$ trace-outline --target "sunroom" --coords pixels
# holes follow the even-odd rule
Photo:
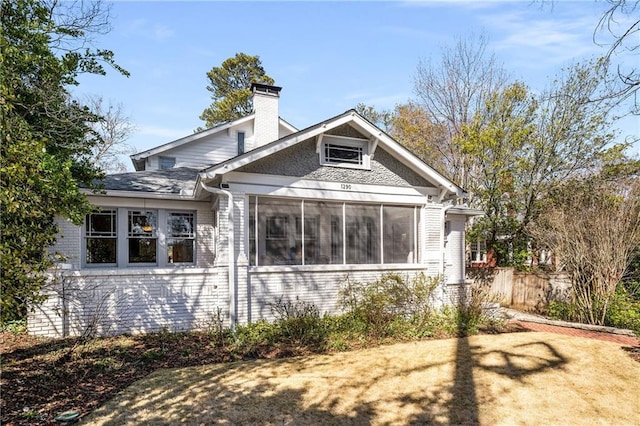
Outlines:
[[[346,202],[283,198],[263,196],[249,196],[249,266],[286,265],[330,265],[371,264],[417,264],[419,206]]]

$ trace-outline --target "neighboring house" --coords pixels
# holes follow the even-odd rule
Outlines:
[[[79,227],[62,220],[56,250],[69,258],[56,274],[62,278],[51,292],[51,298],[29,318],[30,333],[55,336],[95,333],[145,332],[162,329],[194,329],[221,321],[227,326],[272,318],[270,304],[282,298],[312,302],[323,312],[339,313],[338,293],[346,278],[361,282],[372,281],[389,271],[413,276],[420,273],[443,277],[435,303],[455,303],[460,291],[466,290],[464,229],[467,218],[480,213],[459,203],[466,193],[409,152],[381,130],[352,110],[299,131],[278,116],[279,87],[255,84],[253,114],[131,156],[137,172],[110,175],[104,180],[105,193],[88,195],[93,204],[100,207]]]

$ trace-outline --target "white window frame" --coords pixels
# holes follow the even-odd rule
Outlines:
[[[118,213],[116,208],[103,208],[93,212],[85,217],[85,221],[82,228],[84,230],[82,242],[84,262],[92,267],[112,267],[117,265],[118,255]],[[115,258],[116,262],[88,262],[88,239],[100,239],[115,240]],[[107,233],[102,233],[98,231],[94,231],[89,228],[91,222],[87,220],[87,217],[94,214],[104,216],[108,215],[112,217],[111,222],[111,232]]]
[[[196,211],[170,210],[165,210],[165,221],[166,227],[165,231],[166,235],[165,242],[165,261],[170,264],[175,265],[194,265],[196,260],[197,246],[196,242],[197,232]],[[193,260],[189,262],[176,262],[175,259],[169,260],[168,255],[168,249],[169,245],[168,240],[172,239],[182,241],[191,241],[193,254]],[[172,215],[191,215],[193,223],[190,225],[192,229],[177,235],[170,234],[169,219]]]
[[[101,211],[116,210],[116,263],[87,263],[87,235],[85,230],[83,236],[81,243],[81,263],[83,268],[93,269],[96,268],[116,268],[120,269],[129,268],[159,268],[172,267],[176,268],[194,266],[197,264],[197,226],[198,222],[197,211],[193,210],[169,209],[150,209],[126,207],[115,207],[103,206],[94,212],[99,214]],[[157,213],[155,236],[156,240],[156,262],[152,263],[129,263],[129,235],[128,224],[130,211],[153,211]],[[193,240],[194,248],[193,262],[186,262],[170,263],[168,257],[167,249],[168,229],[168,217],[169,213],[188,213],[193,214],[193,220],[194,236]],[[83,225],[83,229],[86,230],[87,222],[86,216]]]
[[[366,139],[353,138],[349,137],[330,135],[323,135],[320,151],[320,164],[326,166],[348,168],[368,170],[371,170],[370,153],[370,141]],[[326,153],[329,146],[361,149],[361,159],[360,164],[358,164],[347,162],[333,161],[327,157]]]
[[[470,251],[469,255],[470,259],[470,263],[487,263],[487,253],[486,240],[477,240],[470,243]]]

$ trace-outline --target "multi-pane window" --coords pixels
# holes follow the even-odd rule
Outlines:
[[[363,165],[363,147],[360,146],[354,147],[343,145],[325,144],[325,162],[333,164],[346,164]]]
[[[172,264],[195,264],[196,230],[195,212],[186,212],[159,210],[112,208],[94,212],[86,216],[85,225],[84,262],[87,266],[109,265],[116,266],[145,266],[149,265],[164,266]]]
[[[478,241],[471,242],[470,247],[470,263],[483,263],[487,261],[487,256],[486,243],[483,239]]]
[[[366,169],[370,169],[370,162],[368,150],[369,148],[369,140],[330,135],[324,137],[322,143],[320,161],[324,165],[353,168]]]
[[[157,211],[128,211],[128,263],[155,263],[157,256]]]
[[[417,217],[414,205],[407,207],[369,204],[311,201],[251,196],[249,202],[251,213],[249,217],[249,245],[250,265],[257,265],[368,264],[391,263],[415,263]]]
[[[104,210],[87,215],[87,219],[85,225],[86,259],[86,264],[113,264],[117,263],[117,218],[116,209],[108,210]]]
[[[168,263],[194,263],[195,236],[194,219],[194,214],[189,212],[169,212],[167,215],[167,259]]]

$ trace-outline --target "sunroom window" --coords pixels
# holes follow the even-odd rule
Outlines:
[[[417,263],[416,248],[417,207],[354,203],[328,202],[251,196],[249,202],[249,248],[250,264],[254,266],[273,265],[354,264],[407,263]]]

